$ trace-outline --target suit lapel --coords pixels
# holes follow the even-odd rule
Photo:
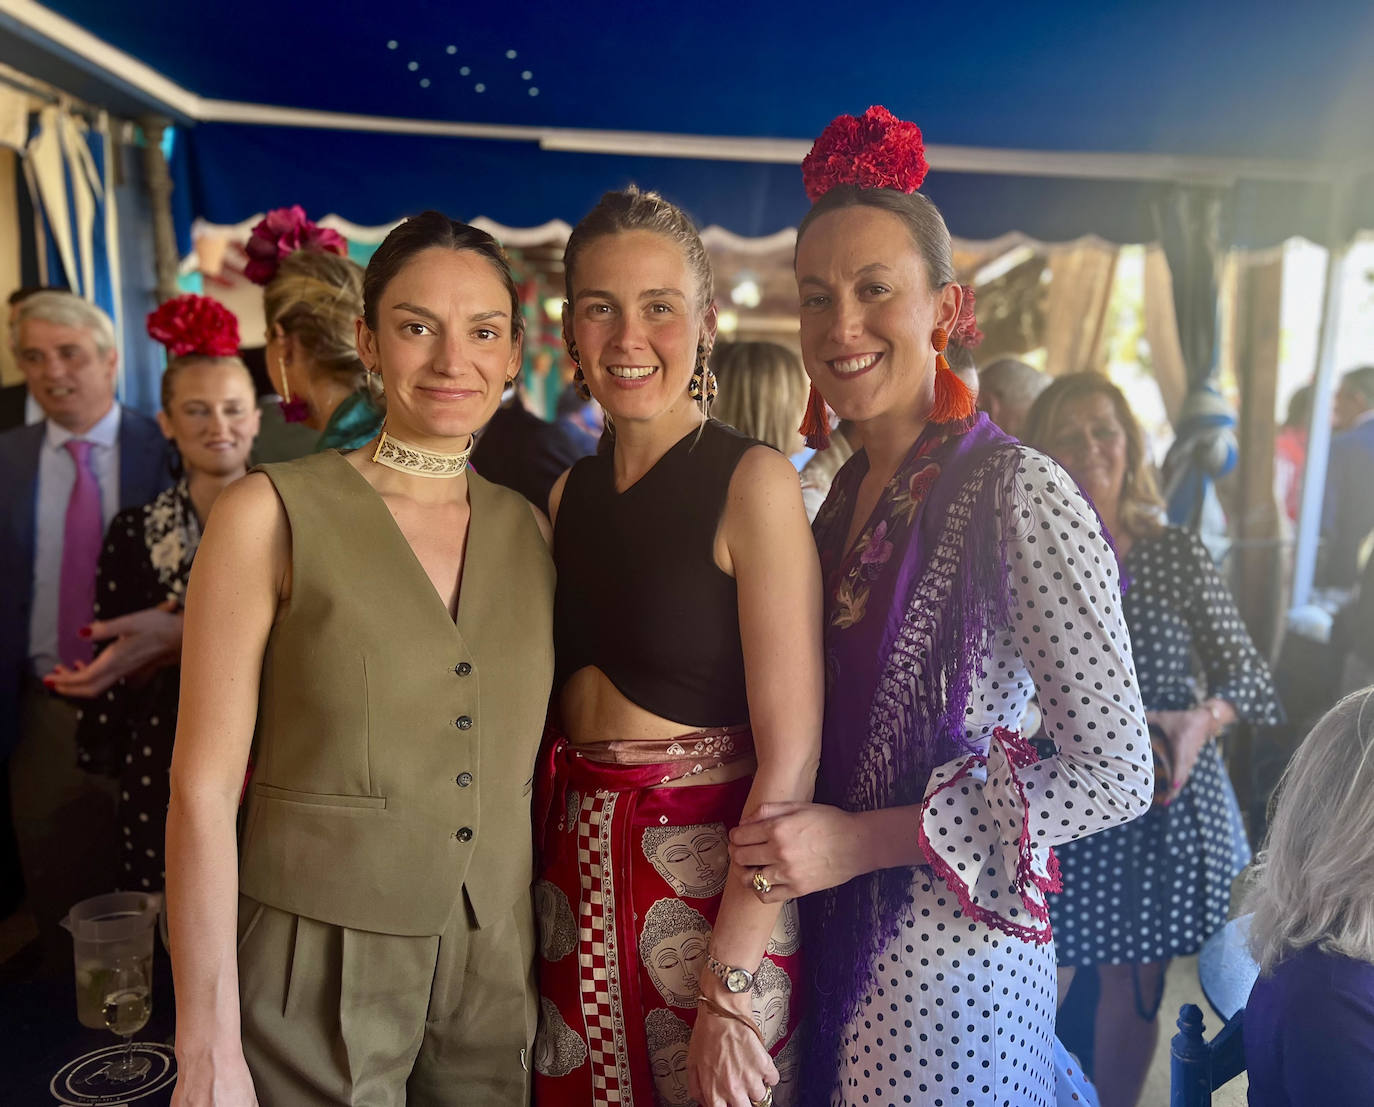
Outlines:
[[[156,424],[143,415],[128,408],[123,408],[119,431],[120,463],[119,506],[121,510],[144,505],[173,483],[167,466],[168,446]]]
[[[46,425],[42,422],[12,430],[0,436],[0,472],[4,477],[0,492],[0,575],[6,582],[6,595],[0,607],[4,614],[0,628],[0,653],[5,657],[4,666],[19,662],[26,654],[29,630],[28,623],[32,592],[34,552],[36,538],[37,474]],[[3,729],[10,720],[0,721],[0,754],[7,747]],[[0,710],[5,710],[6,704],[0,701]]]
[[[12,536],[13,548],[19,552],[19,564],[32,565],[36,528],[36,502],[39,460],[46,428],[44,421],[7,432],[14,445],[7,462],[13,467],[7,478],[10,493],[5,497],[10,506],[8,527]]]

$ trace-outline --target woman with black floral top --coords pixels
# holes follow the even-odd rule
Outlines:
[[[169,795],[168,775],[176,726],[180,670],[180,611],[202,527],[218,494],[245,473],[259,419],[251,376],[238,357],[192,354],[172,359],[164,375],[159,425],[180,453],[183,472],[176,485],[147,504],[116,514],[107,532],[98,567],[93,637],[113,639],[101,652],[122,648],[119,619],[163,616],[169,627],[162,652],[95,694],[82,709],[77,743],[94,768],[106,767],[120,776],[119,825],[122,843],[117,885],[129,890],[160,890],[163,884],[165,819]],[[79,687],[83,672],[58,672],[53,679]],[[99,652],[90,669],[99,672]]]

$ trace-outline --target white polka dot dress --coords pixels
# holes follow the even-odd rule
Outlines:
[[[830,1101],[835,1105],[917,1104],[926,1107],[1044,1107],[1079,1100],[1055,1054],[1055,950],[1046,918],[1044,890],[1055,882],[1049,848],[1137,817],[1148,807],[1152,790],[1151,760],[1121,605],[1115,559],[1103,538],[1095,515],[1057,464],[1022,447],[1016,476],[1019,519],[1011,521],[1006,553],[1013,597],[1011,625],[998,636],[969,697],[965,733],[987,756],[958,758],[932,774],[918,828],[931,866],[915,869],[909,914],[879,957],[874,985],[844,1032],[840,1079]],[[1036,693],[1056,754],[1039,761],[1016,731]]]
[[[1184,789],[1167,807],[1154,808],[1142,818],[1059,850],[1064,891],[1050,898],[1059,964],[1076,966],[1156,962],[1194,953],[1228,918],[1231,884],[1251,857],[1237,800],[1215,741],[1204,749]],[[1233,601],[1204,546],[1192,532],[1170,526],[1157,537],[1136,541],[1125,562],[1131,581],[1123,606],[1132,637],[1142,696],[1149,710],[1187,710],[1211,695],[1228,701],[1243,720],[1261,724],[1275,724],[1283,718],[1268,668],[1251,641]]]

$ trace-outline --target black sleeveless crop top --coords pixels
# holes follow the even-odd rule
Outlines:
[[[691,727],[723,727],[749,722],[735,580],[720,570],[714,559],[714,544],[732,476],[741,456],[758,442],[713,419],[672,446],[640,480],[620,494],[614,488],[613,457],[610,452],[579,460],[568,474],[553,535],[557,582],[554,616],[555,690],[583,666],[598,666],[625,697],[657,715]]]

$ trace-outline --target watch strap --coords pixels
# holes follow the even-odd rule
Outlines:
[[[741,971],[747,974],[752,982],[756,973],[738,966],[729,965],[720,961],[712,954],[708,952],[707,957],[707,968],[724,984],[729,988],[728,978],[734,971]]]

